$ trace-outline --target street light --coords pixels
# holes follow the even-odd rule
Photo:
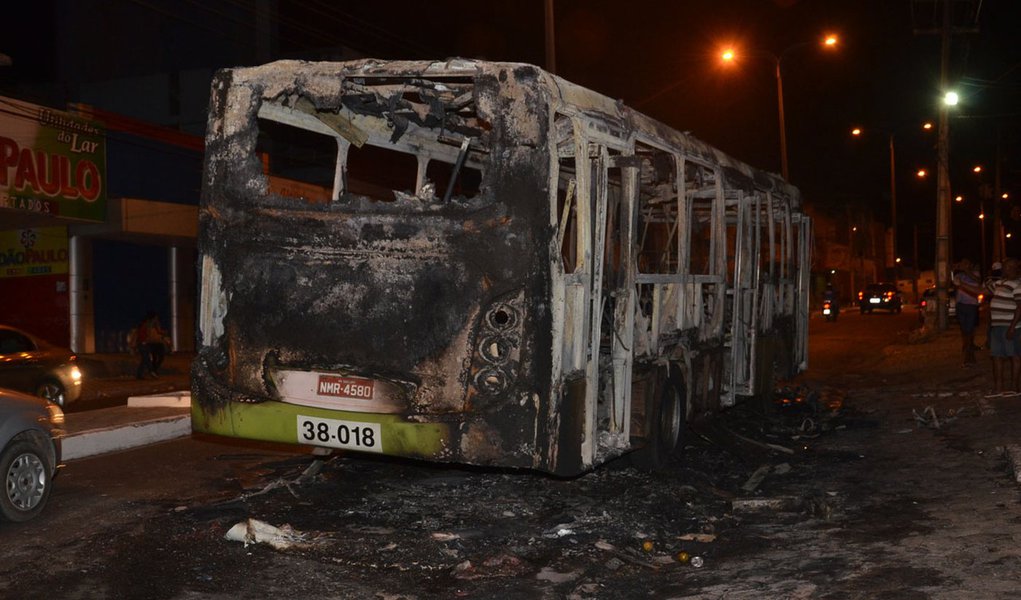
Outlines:
[[[888,137],[889,159],[890,175],[889,180],[890,186],[891,210],[892,253],[894,257],[898,257],[897,238],[896,185],[895,150],[894,137],[893,132],[888,132]],[[856,126],[851,132],[853,136],[858,137],[862,136],[862,129]],[[895,281],[899,280],[900,274],[899,264],[895,264]]]
[[[774,62],[777,94],[781,155],[781,163],[782,175],[785,180],[789,180],[789,175],[786,136],[782,75],[781,64],[788,54],[794,50],[813,45],[813,42],[801,42],[793,45],[785,49],[778,55],[771,52],[759,50],[748,54],[756,54],[770,59]],[[720,58],[726,64],[735,63],[739,57],[739,53],[733,48],[727,48],[721,51]],[[839,38],[834,34],[826,34],[820,44],[824,49],[833,49],[839,44]]]

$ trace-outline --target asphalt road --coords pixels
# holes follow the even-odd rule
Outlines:
[[[810,369],[796,382],[820,399],[815,409],[758,420],[748,412],[730,411],[713,427],[690,433],[687,451],[670,472],[647,475],[617,464],[575,479],[560,480],[529,473],[454,468],[360,457],[341,457],[321,463],[302,450],[194,438],[69,463],[57,480],[50,506],[38,520],[21,525],[0,524],[0,597],[37,598],[484,598],[1014,598],[1021,587],[1021,515],[1017,488],[994,449],[1016,435],[1021,403],[980,401],[984,372],[958,366],[953,331],[918,344],[913,311],[897,315],[844,313],[836,323],[812,319]],[[227,530],[251,517],[296,534],[287,548],[225,540]],[[919,422],[912,415],[929,407],[942,420],[940,429]],[[703,558],[701,569],[676,559],[680,551]],[[764,469],[765,479],[748,491],[751,474]],[[817,408],[838,401],[837,412]]]

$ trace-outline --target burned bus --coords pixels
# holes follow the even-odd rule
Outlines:
[[[578,474],[625,453],[654,468],[678,450],[687,422],[772,390],[776,379],[806,368],[810,227],[796,188],[621,104],[531,65],[455,59],[446,61],[277,62],[262,66],[222,70],[213,80],[200,213],[198,351],[193,369],[193,428],[199,432],[455,463],[532,469],[562,475]]]

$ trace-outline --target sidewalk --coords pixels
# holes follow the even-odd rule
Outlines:
[[[167,356],[158,379],[135,379],[137,357],[126,354],[79,354],[79,363],[83,373],[84,388],[82,398],[65,413],[65,436],[62,443],[63,460],[72,460],[131,448],[190,435],[190,365],[194,355],[190,353],[174,353]],[[127,398],[127,405],[87,410],[87,404],[113,398]]]

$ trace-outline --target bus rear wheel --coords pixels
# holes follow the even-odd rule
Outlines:
[[[671,458],[675,456],[682,446],[686,422],[686,395],[683,381],[675,369],[661,368],[657,375],[656,389],[649,401],[646,412],[646,445],[631,454],[631,461],[634,466],[646,470],[660,470],[667,466]]]

